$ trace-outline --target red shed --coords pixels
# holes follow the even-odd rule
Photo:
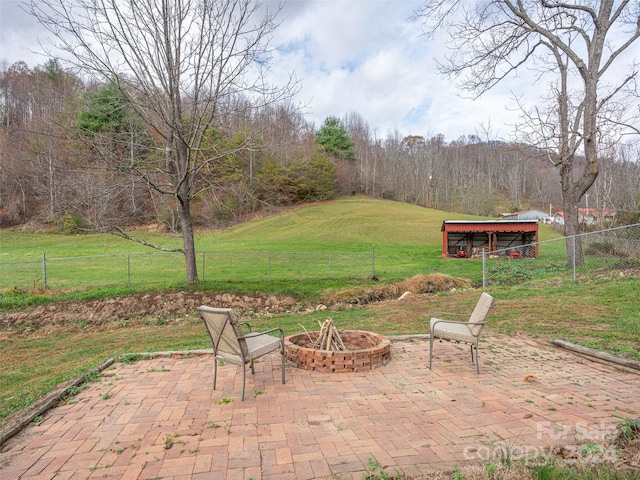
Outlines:
[[[443,222],[442,228],[443,236],[443,256],[448,257],[481,257],[483,249],[488,252],[501,251],[505,252],[510,248],[514,248],[522,257],[538,258],[538,224],[536,220],[513,220],[460,221],[452,220]]]

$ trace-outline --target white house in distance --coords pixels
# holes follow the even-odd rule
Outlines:
[[[552,218],[552,222],[553,224],[564,225],[564,212],[560,211],[555,214],[554,215]]]
[[[591,208],[578,208],[578,218],[579,222],[588,225],[596,225],[600,220],[601,223],[614,221],[615,211],[611,210],[605,210],[601,211]],[[553,217],[552,223],[562,225],[564,225],[564,212],[561,211],[556,213]]]
[[[510,213],[500,213],[499,218],[506,220],[535,220],[539,222],[551,223],[551,218],[548,213],[537,210],[528,210]]]

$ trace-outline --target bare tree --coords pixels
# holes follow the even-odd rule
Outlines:
[[[18,128],[23,126],[31,119],[32,106],[31,102],[32,72],[24,62],[17,62],[7,68],[5,65],[0,66],[0,121],[3,128]]]
[[[612,208],[617,209],[616,218],[630,224],[640,222],[640,147],[637,145],[622,144],[617,146],[616,159],[612,166],[615,185],[613,193],[614,199]]]
[[[447,44],[452,53],[440,66],[442,73],[459,78],[461,87],[479,96],[493,88],[508,77],[526,69],[539,82],[548,82],[547,108],[523,108],[529,142],[537,146],[545,146],[553,150],[552,158],[560,172],[565,220],[565,234],[569,236],[579,234],[578,204],[599,174],[599,146],[604,139],[617,138],[626,133],[639,133],[637,127],[638,108],[631,99],[636,94],[637,66],[624,55],[640,37],[640,7],[637,1],[591,0],[574,1],[542,0],[497,0],[468,2],[460,0],[428,0],[417,14],[428,36],[445,29],[451,38]],[[567,239],[567,248],[570,260],[574,257],[578,264],[582,264],[582,250]],[[577,156],[584,156],[587,165],[582,168],[573,161]]]
[[[231,117],[235,106],[246,108],[246,102],[234,101],[241,96],[250,100],[252,108],[258,108],[290,97],[297,83],[292,80],[283,87],[270,86],[264,79],[270,58],[269,38],[277,26],[276,17],[280,10],[270,11],[255,0],[31,0],[29,10],[53,35],[52,45],[66,53],[65,57],[84,73],[115,84],[128,103],[146,123],[150,134],[159,144],[156,154],[136,163],[134,169],[154,190],[174,198],[178,215],[185,259],[187,283],[197,283],[194,234],[190,209],[192,201],[208,185],[201,181],[201,174],[217,161],[238,151],[254,148],[255,136],[248,134],[243,142],[228,147],[212,133],[223,130],[222,119]]]

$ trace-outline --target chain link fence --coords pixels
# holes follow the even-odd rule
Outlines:
[[[482,253],[483,286],[500,285],[507,286],[548,279],[563,279],[577,281],[600,277],[640,274],[640,224],[625,226],[532,244],[513,247]],[[531,259],[527,253],[537,248],[538,256]]]
[[[482,252],[482,287],[497,285],[507,286],[548,279],[563,279],[575,281],[605,276],[640,275],[640,224],[626,226],[542,242]],[[43,254],[40,259],[29,261],[0,262],[0,289],[16,288],[27,289],[70,289],[155,284],[173,285],[185,282],[185,262],[183,253],[150,252],[140,253],[51,258]],[[295,280],[369,278],[375,277],[375,247],[369,252],[229,252],[215,251],[197,252],[197,258],[200,281],[205,282]],[[567,252],[579,252],[581,247],[582,258],[578,255],[567,256]],[[531,255],[531,251],[537,251],[537,257]]]
[[[0,262],[0,289],[14,288],[35,289],[65,289],[150,284],[183,284],[185,277],[185,261],[183,253],[151,252],[141,253],[50,258],[43,254],[40,259],[31,261]],[[375,273],[375,249],[369,252],[223,252],[219,251],[197,252],[197,258],[200,282],[248,281],[260,281],[308,279],[372,278]]]

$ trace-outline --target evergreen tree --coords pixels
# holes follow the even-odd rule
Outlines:
[[[320,129],[316,134],[316,142],[324,151],[328,153],[344,159],[351,160],[355,160],[354,142],[349,136],[346,129],[342,123],[337,117],[329,116],[324,121]]]

